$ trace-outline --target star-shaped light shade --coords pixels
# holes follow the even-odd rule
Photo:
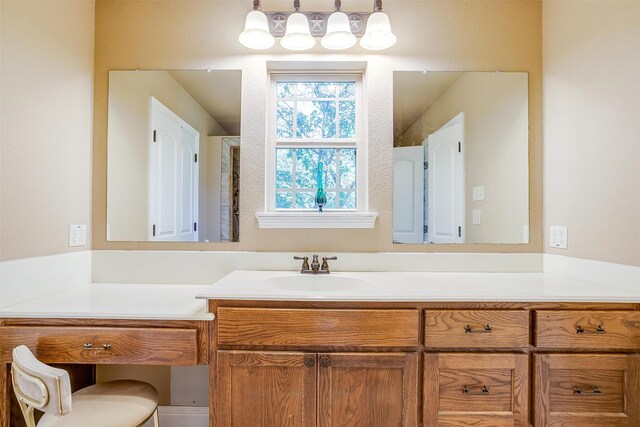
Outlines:
[[[308,19],[303,13],[295,12],[288,17],[285,36],[281,39],[280,43],[283,48],[296,51],[308,50],[316,45],[316,39],[311,36]]]

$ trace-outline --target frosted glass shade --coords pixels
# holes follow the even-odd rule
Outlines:
[[[270,34],[268,21],[266,16],[262,11],[254,10],[247,14],[244,31],[238,37],[239,42],[244,46],[251,49],[260,50],[267,49],[273,46],[275,42],[274,37]]]
[[[337,11],[329,16],[326,35],[321,40],[321,45],[325,48],[332,50],[341,50],[349,48],[355,45],[357,41],[356,37],[351,31],[349,20],[348,16],[345,13]]]
[[[310,49],[316,45],[316,39],[311,36],[308,19],[304,14],[296,12],[288,16],[285,36],[281,39],[280,43],[282,47],[289,50],[300,51]]]
[[[368,20],[365,34],[360,41],[360,45],[364,48],[370,50],[384,50],[394,45],[397,40],[396,36],[391,32],[390,22],[387,14],[383,12],[374,12],[369,18]]]

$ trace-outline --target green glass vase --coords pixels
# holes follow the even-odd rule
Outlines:
[[[315,199],[316,204],[318,208],[319,212],[323,212],[323,207],[326,205],[327,201],[323,186],[323,163],[318,161],[317,178],[317,184],[318,188]]]

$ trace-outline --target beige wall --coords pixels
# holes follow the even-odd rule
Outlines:
[[[493,73],[465,73],[407,130],[397,144],[402,145],[420,145],[427,136],[440,128],[459,113],[464,112],[465,153],[465,240],[470,243],[516,243],[524,241],[524,228],[528,223],[528,134],[527,75],[523,73]],[[484,185],[485,199],[481,201],[472,201],[472,187]],[[472,213],[474,209],[481,209],[481,224],[473,226]]]
[[[14,1],[2,0],[0,4],[1,98],[0,127],[0,260],[46,255],[91,248],[90,238],[87,247],[68,248],[68,230],[71,223],[87,224],[89,235],[91,230],[91,155],[93,91],[94,27],[94,1]]]
[[[237,39],[250,5],[239,1],[99,1],[96,8],[96,66],[94,118],[94,249],[156,249],[292,251],[440,251],[540,252],[542,239],[541,219],[541,3],[536,1],[390,1],[384,3],[399,41],[395,47],[386,52],[372,54],[357,47],[344,54],[331,54],[319,47],[306,54],[291,54],[276,46],[267,53],[249,51],[238,44]],[[531,244],[525,245],[392,245],[392,188],[392,83],[394,70],[418,70],[425,69],[437,70],[525,71],[529,73],[529,102],[531,185]],[[214,244],[122,243],[105,242],[107,81],[109,69],[202,69],[206,68],[241,69],[243,73],[242,118],[242,142],[241,243]],[[266,60],[355,60],[368,62],[365,78],[368,123],[370,208],[380,214],[374,230],[278,230],[258,228],[255,213],[264,209],[265,114],[267,87]],[[354,0],[343,4],[347,10],[371,10],[370,0]],[[330,10],[326,1],[306,0],[304,8]],[[291,9],[290,1],[273,0],[264,9]]]
[[[551,249],[545,244],[544,252],[640,266],[640,2],[636,0],[611,1],[545,1],[543,6],[544,72],[544,207],[545,242],[548,242],[549,225],[568,225],[568,250]]]
[[[197,101],[166,71],[147,71],[141,72],[131,71],[129,72],[114,72],[109,74],[109,108],[108,137],[109,143],[108,160],[109,170],[107,186],[108,194],[108,210],[109,238],[114,241],[147,240],[149,228],[148,219],[148,164],[150,121],[150,97],[154,97],[200,133],[199,199],[199,222],[206,223],[208,217],[208,206],[209,188],[207,184],[208,150],[207,136],[227,134]]]

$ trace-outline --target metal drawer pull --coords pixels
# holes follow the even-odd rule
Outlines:
[[[315,358],[313,357],[306,357],[304,361],[304,365],[307,367],[314,367],[315,365]]]
[[[94,351],[103,350],[110,350],[112,346],[110,345],[112,344],[103,344],[99,346],[94,347],[93,344],[89,343],[84,343],[83,345],[83,349],[86,350],[96,350]]]
[[[605,329],[600,325],[597,326],[594,331],[590,331],[586,330],[579,325],[576,328],[576,333],[579,334],[602,334],[606,333]]]
[[[600,390],[598,386],[593,386],[591,391],[584,391],[580,388],[578,387],[573,387],[573,394],[575,395],[579,395],[583,396],[588,395],[593,395],[597,396],[602,395],[604,394],[602,390]]]
[[[480,329],[473,329],[473,327],[468,324],[467,324],[464,329],[465,333],[491,333],[493,329],[489,324],[487,324]]]
[[[321,367],[326,368],[330,366],[331,364],[331,362],[328,356],[322,356],[320,359],[320,363]]]
[[[484,384],[480,389],[480,391],[473,391],[466,385],[464,385],[461,390],[463,394],[474,395],[487,395],[490,393],[488,387]]]

